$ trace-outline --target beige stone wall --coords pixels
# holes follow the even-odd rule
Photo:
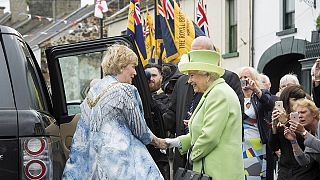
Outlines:
[[[11,16],[11,21],[12,23],[25,20],[26,18],[27,20],[27,16],[20,13],[28,13],[27,10],[27,5],[25,0],[10,0],[10,10],[12,15]]]
[[[43,16],[48,17],[56,18],[60,18],[75,11],[76,9],[80,8],[80,0],[29,0],[29,4],[30,14],[35,15]],[[19,0],[19,2],[22,1],[26,1],[24,0]]]

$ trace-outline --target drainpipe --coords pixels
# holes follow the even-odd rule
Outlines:
[[[56,0],[53,0],[52,3],[52,15],[54,22],[57,18],[56,17]]]
[[[254,0],[250,0],[252,1],[249,1],[250,15],[250,29],[249,27],[250,34],[251,46],[249,47],[250,49],[249,62],[249,66],[254,67],[255,67],[254,60]]]

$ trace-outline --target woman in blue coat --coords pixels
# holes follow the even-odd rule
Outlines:
[[[104,73],[105,77],[93,86],[90,90],[85,100],[81,105],[81,117],[77,125],[71,148],[70,157],[66,164],[62,179],[149,179],[164,179],[148,151],[145,145],[152,144],[158,147],[166,148],[166,142],[158,138],[148,128],[144,119],[142,103],[140,97],[136,88],[131,85],[133,79],[136,74],[135,67],[138,63],[138,58],[132,50],[123,45],[114,45],[108,48],[101,65]]]

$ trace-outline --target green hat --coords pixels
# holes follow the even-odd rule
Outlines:
[[[223,75],[225,70],[221,67],[219,66],[220,56],[217,52],[210,50],[193,50],[188,53],[188,57],[187,58],[184,54],[182,57],[180,62],[178,66],[180,72],[185,74],[189,72],[187,71],[195,70],[209,72],[213,72],[217,73],[220,77]]]

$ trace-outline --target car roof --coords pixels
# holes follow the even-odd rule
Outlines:
[[[22,37],[22,36],[19,32],[12,28],[7,26],[0,25],[0,33],[7,33],[14,34],[18,36]]]

